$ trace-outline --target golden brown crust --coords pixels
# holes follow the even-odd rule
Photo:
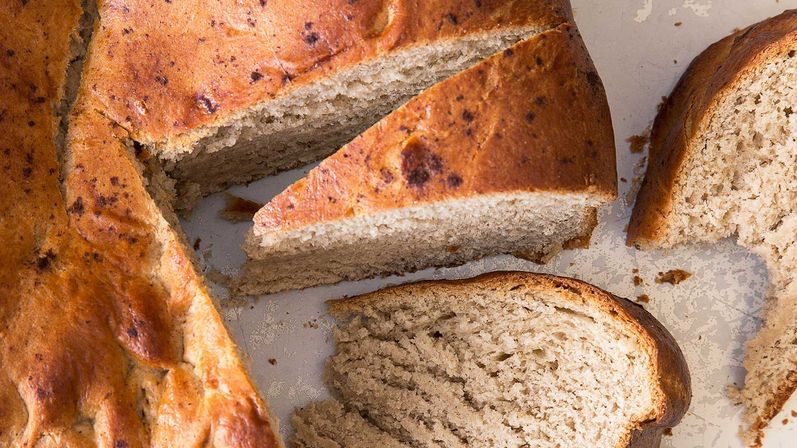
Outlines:
[[[663,429],[677,425],[688,409],[691,399],[691,379],[686,361],[675,339],[659,322],[640,305],[613,295],[594,286],[575,279],[524,272],[494,272],[463,280],[425,281],[388,288],[370,294],[329,302],[329,313],[337,319],[344,319],[349,315],[358,313],[365,304],[378,300],[386,300],[400,292],[402,296],[421,296],[430,288],[450,290],[451,294],[466,293],[472,289],[484,290],[507,291],[518,285],[544,289],[555,289],[569,292],[562,296],[575,301],[587,301],[630,328],[635,333],[641,335],[654,364],[654,369],[659,387],[654,396],[657,402],[657,408],[652,420],[639,423],[638,427],[631,428],[627,438],[622,445],[631,448],[654,448],[658,446]]]
[[[797,10],[792,10],[736,32],[710,46],[694,59],[656,117],[652,131],[647,172],[637,199],[628,229],[627,243],[642,248],[655,247],[667,233],[672,211],[672,199],[678,192],[674,190],[679,175],[684,176],[689,174],[680,172],[689,151],[698,149],[693,142],[700,138],[719,102],[748,72],[768,60],[793,50],[797,35]]]
[[[111,120],[131,130],[134,138],[145,143],[168,141],[173,144],[185,143],[196,137],[187,134],[202,126],[222,124],[236,113],[327,74],[404,47],[468,35],[478,35],[493,29],[533,25],[548,28],[568,20],[572,15],[567,0],[528,1],[521,0],[371,0],[354,2],[347,0],[303,0],[300,7],[292,0],[257,0],[209,2],[198,0],[172,2],[141,0],[100,0],[99,7],[102,24],[93,38],[102,51],[94,55],[98,62],[85,73],[92,82],[92,92],[103,110]]]
[[[610,200],[616,196],[615,150],[609,110],[601,81],[574,26],[566,24],[520,43],[425,91],[369,129],[271,201],[255,217],[256,231],[287,230],[318,223],[443,200],[504,193],[537,192],[588,193]]]
[[[75,112],[68,146],[69,170],[60,165],[55,145],[58,122],[55,112],[62,96],[70,43],[82,11],[78,0],[56,0],[45,2],[5,2],[0,7],[0,145],[3,174],[0,178],[3,245],[0,249],[0,376],[0,446],[135,447],[158,446],[277,447],[276,428],[247,375],[214,306],[175,232],[169,229],[145,189],[135,160],[122,143],[127,134],[104,118],[91,103],[81,102]]]

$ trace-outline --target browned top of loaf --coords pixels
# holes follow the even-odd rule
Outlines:
[[[203,1],[99,0],[102,25],[94,35],[97,63],[87,75],[101,108],[111,120],[131,130],[135,138],[143,142],[168,140],[173,143],[185,143],[185,134],[200,126],[224,123],[237,112],[328,74],[401,48],[506,28],[532,26],[550,28],[570,19],[571,13],[568,0],[301,0],[243,0]]]
[[[592,285],[574,279],[526,272],[494,272],[466,280],[428,281],[388,288],[353,298],[328,302],[330,313],[337,319],[344,319],[362,312],[364,306],[377,306],[381,303],[388,308],[392,302],[406,299],[414,302],[430,295],[432,290],[440,294],[464,298],[475,292],[491,291],[495,297],[502,297],[519,288],[526,288],[534,290],[558,290],[563,298],[579,303],[588,303],[620,322],[632,332],[640,335],[644,345],[639,349],[648,351],[654,364],[655,377],[651,381],[658,384],[658,389],[654,394],[657,408],[651,421],[637,422],[638,426],[631,428],[627,438],[620,447],[658,448],[658,438],[664,428],[675,426],[685,414],[691,401],[691,381],[686,361],[675,339],[658,321],[641,306],[628,300],[615,296]]]
[[[641,248],[655,247],[667,232],[672,211],[673,197],[678,194],[675,187],[679,176],[689,175],[682,172],[682,166],[690,150],[699,149],[695,142],[702,137],[702,130],[706,128],[719,102],[749,72],[772,58],[794,51],[797,38],[797,10],[791,10],[736,32],[713,44],[695,58],[656,117],[652,131],[649,161],[646,175],[637,199],[628,230],[628,242]]]
[[[68,156],[74,169],[65,171],[59,162],[55,142],[58,125],[55,112],[61,100],[65,69],[70,57],[69,40],[81,15],[80,0],[51,0],[0,3],[0,192],[0,261],[0,446],[105,447],[277,446],[275,430],[207,293],[182,246],[161,223],[162,219],[146,192],[134,158],[123,145],[124,129],[112,126],[87,103],[78,108]],[[58,177],[67,176],[63,186]]]
[[[601,81],[574,26],[566,24],[520,43],[427,90],[365,132],[275,198],[256,214],[255,223],[262,229],[287,230],[311,224],[448,199],[502,193],[542,191],[547,192],[588,192],[611,199],[616,192],[614,139],[609,111]]]

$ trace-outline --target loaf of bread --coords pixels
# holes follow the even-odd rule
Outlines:
[[[650,161],[628,231],[628,242],[640,248],[669,247],[685,243],[713,242],[736,234],[738,243],[758,254],[767,264],[770,276],[770,300],[762,329],[749,344],[744,365],[748,373],[740,397],[746,408],[746,442],[759,447],[763,430],[797,388],[797,270],[797,175],[793,169],[797,164],[797,117],[793,110],[797,104],[797,10],[788,12],[734,33],[711,46],[694,60],[657,116],[652,133]]]
[[[351,142],[271,201],[255,215],[255,225],[244,246],[250,259],[238,288],[242,294],[258,294],[438,266],[455,265],[489,255],[512,253],[540,260],[566,246],[587,244],[596,222],[596,209],[616,196],[614,139],[608,106],[601,82],[574,25],[565,24],[522,42],[423,92]]]
[[[679,422],[690,402],[690,382],[687,367],[678,346],[666,330],[640,306],[577,280],[527,273],[511,272],[490,274],[465,281],[427,282],[391,288],[356,298],[330,302],[329,311],[337,321],[335,335],[337,350],[327,363],[326,379],[336,398],[297,410],[293,418],[295,447],[357,448],[374,447],[553,447],[657,448],[663,431]]]
[[[61,118],[78,84],[80,63],[75,63],[66,83],[68,62],[81,57],[81,42],[92,32],[91,10],[82,11],[79,0],[49,0],[0,3],[0,167],[0,236],[3,242],[0,252],[0,447],[72,448],[99,447],[128,448],[153,447],[279,447],[276,425],[247,375],[238,354],[176,230],[170,227],[145,189],[145,181],[129,145],[129,135],[102,115],[100,104],[92,103],[92,79],[84,79],[71,122]],[[92,66],[96,46],[92,45],[86,64]],[[67,146],[60,124],[69,124]]]
[[[218,190],[231,183],[241,183],[269,173],[299,166],[328,155],[420,90],[528,36],[560,24],[572,17],[568,0],[312,0],[178,1],[127,0],[120,2],[101,1],[102,26],[93,38],[104,51],[96,53],[95,95],[108,119],[131,131],[131,136],[164,162],[164,170],[175,180],[177,193],[169,198],[188,208],[197,197]]]

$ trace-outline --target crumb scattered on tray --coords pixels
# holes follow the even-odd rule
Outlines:
[[[620,177],[620,181],[624,183],[628,182],[626,181],[628,180],[624,177]]]
[[[312,321],[308,321],[303,324],[303,327],[306,328],[310,328],[315,329],[319,328],[319,323],[318,325],[317,319],[313,319]]]
[[[218,214],[224,219],[231,222],[242,222],[251,221],[256,213],[262,206],[262,205],[256,202],[235,196],[230,194],[225,194],[225,207]]]
[[[693,275],[689,272],[681,269],[675,269],[663,273],[659,273],[655,281],[660,284],[665,283],[669,283],[673,285],[676,285],[687,279]]]
[[[675,22],[674,25],[675,27],[679,27],[683,25],[683,23],[679,21],[680,22]]]
[[[793,410],[791,412],[791,416],[793,417],[797,417],[797,411]]]
[[[641,153],[648,144],[650,140],[650,134],[651,130],[649,126],[642,134],[630,136],[625,140],[630,146],[630,153]]]
[[[639,269],[637,268],[633,268],[632,271],[632,273],[636,274],[639,273]]]
[[[671,436],[673,435],[672,428],[665,428],[663,434],[667,436]]]
[[[277,364],[277,360],[274,358],[270,358],[269,360],[268,358],[268,363],[272,365],[276,365]]]
[[[644,284],[644,280],[638,275],[634,275],[633,280],[634,286],[639,286],[643,284]]]
[[[782,423],[784,426],[789,424],[789,420],[788,418],[784,418],[782,421]]]
[[[650,301],[650,297],[646,294],[642,294],[638,296],[637,297],[637,301],[641,303],[649,303]]]
[[[201,238],[196,238],[193,244],[193,249],[196,251],[200,250]]]

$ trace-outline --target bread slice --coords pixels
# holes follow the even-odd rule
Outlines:
[[[518,44],[429,89],[369,129],[271,201],[256,214],[254,227],[244,246],[249,258],[238,290],[245,294],[258,294],[438,266],[457,265],[486,255],[517,253],[540,259],[570,244],[587,242],[596,222],[596,208],[616,197],[615,153],[611,121],[603,87],[574,26],[566,24]]]
[[[652,316],[637,305],[576,280],[519,272],[503,272],[462,281],[426,282],[391,288],[352,299],[329,302],[329,313],[337,320],[335,353],[327,363],[326,379],[337,398],[298,409],[293,416],[295,447],[523,447],[657,447],[663,430],[678,423],[690,402],[690,381],[686,363],[675,341]]]
[[[254,387],[208,293],[176,231],[168,225],[145,188],[140,165],[125,145],[129,136],[99,113],[100,105],[93,101],[91,78],[83,80],[69,127],[65,148],[55,146],[62,142],[58,112],[70,109],[66,68],[81,53],[82,39],[92,27],[90,16],[76,0],[23,1],[0,4],[0,170],[0,238],[0,423],[0,447],[72,448],[103,447],[280,447],[276,425]],[[92,44],[85,67],[92,67],[97,48]]]
[[[736,234],[738,243],[760,255],[769,267],[771,300],[765,315],[765,323],[758,335],[749,343],[745,363],[747,374],[741,396],[746,407],[747,443],[760,446],[763,430],[797,388],[797,285],[794,281],[797,273],[797,174],[793,171],[797,161],[797,117],[793,111],[797,106],[797,11],[787,12],[735,33],[714,44],[695,59],[656,118],[652,135],[651,156],[647,174],[637,200],[628,233],[628,242],[642,248],[667,247],[690,242],[712,242]]]
[[[177,181],[177,205],[187,206],[200,195],[323,158],[422,89],[530,35],[559,25],[572,17],[568,0],[408,0],[312,0],[226,1],[209,3],[203,0],[164,2],[131,0],[122,9],[113,2],[100,2],[103,25],[95,37],[108,51],[98,54],[96,94],[108,118],[131,131],[132,136],[165,162],[165,171]]]

